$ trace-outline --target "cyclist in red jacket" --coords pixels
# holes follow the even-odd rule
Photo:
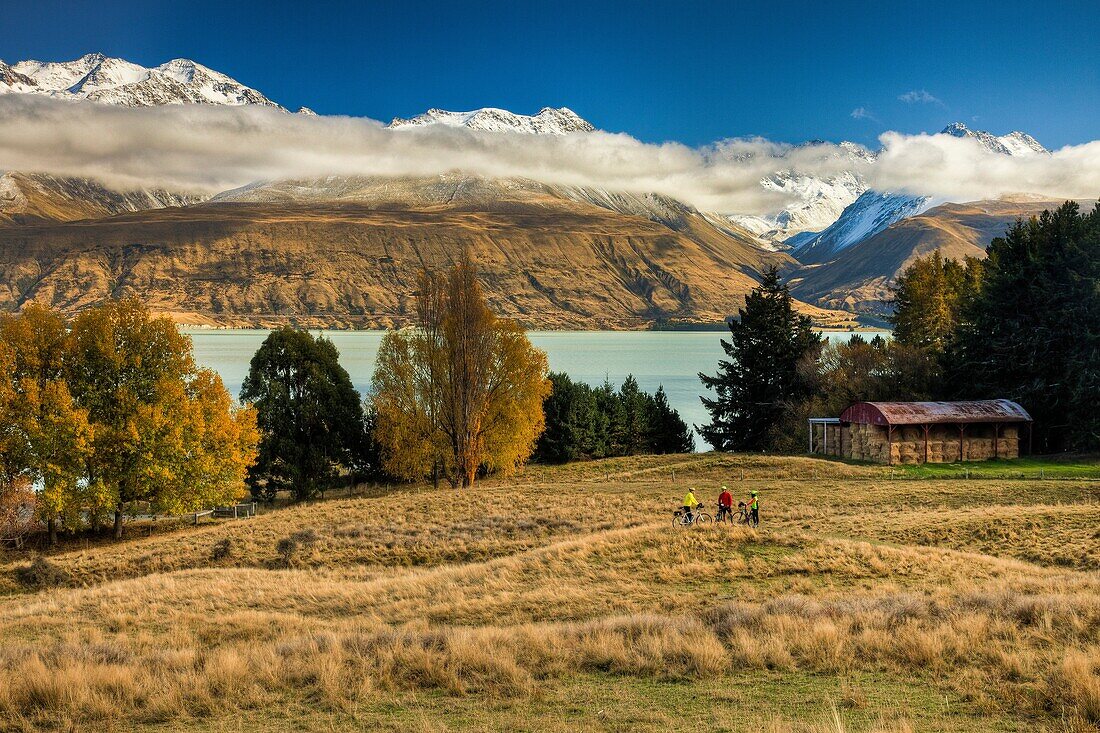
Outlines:
[[[721,522],[725,518],[731,521],[733,520],[732,505],[733,498],[727,487],[723,485],[718,501],[717,521]]]

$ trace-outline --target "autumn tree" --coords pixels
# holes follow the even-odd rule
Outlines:
[[[258,459],[247,479],[254,495],[271,501],[279,491],[289,491],[296,500],[311,498],[333,484],[341,473],[359,468],[363,449],[367,443],[362,402],[347,372],[339,363],[339,354],[334,344],[322,336],[315,337],[306,331],[287,326],[270,333],[252,359],[249,373],[242,387],[242,399],[254,403],[262,436]]]
[[[384,467],[392,474],[407,478],[419,478],[438,473],[456,487],[472,486],[479,470],[509,472],[527,460],[544,425],[542,403],[550,388],[545,354],[532,346],[519,324],[497,318],[488,307],[473,266],[465,260],[445,274],[428,271],[421,274],[417,299],[418,324],[416,330],[388,332],[381,345],[374,375],[372,404],[377,413],[376,435],[382,446]]]
[[[0,537],[15,536],[22,525],[23,506],[29,484],[23,475],[28,457],[28,449],[24,435],[19,424],[19,413],[13,379],[3,377],[0,381]],[[0,339],[0,374],[9,375],[14,373],[15,358],[14,351],[5,340]]]
[[[977,295],[982,273],[982,260],[969,256],[962,262],[951,259],[944,259],[937,248],[930,256],[914,260],[898,278],[894,290],[894,313],[889,317],[894,329],[893,337],[899,344],[942,351],[959,323],[962,311]]]
[[[114,512],[114,535],[121,538],[123,511],[135,502],[147,503],[152,511],[180,513],[235,500],[242,494],[245,469],[254,461],[257,439],[253,409],[234,406],[216,373],[195,367],[189,338],[181,334],[169,318],[151,316],[145,306],[135,298],[108,302],[79,314],[71,327],[72,355],[68,378],[76,406],[87,412],[93,436],[85,477],[89,508]]]
[[[12,417],[5,423],[17,436],[18,451],[8,454],[9,470],[14,470],[13,459],[18,465],[18,472],[29,485],[38,485],[38,511],[45,520],[51,544],[56,544],[58,523],[64,522],[75,527],[84,498],[82,489],[86,458],[91,446],[91,429],[86,411],[76,406],[69,388],[67,371],[73,364],[71,341],[66,323],[60,314],[38,304],[29,304],[20,314],[9,314],[0,318],[0,341],[11,350],[11,365],[3,372],[8,375],[12,399]]]
[[[20,538],[32,531],[34,527],[37,507],[37,498],[29,482],[24,478],[18,478],[13,481],[0,481],[0,539]]]

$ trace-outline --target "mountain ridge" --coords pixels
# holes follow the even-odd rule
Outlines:
[[[518,199],[492,209],[452,202],[416,207],[355,202],[277,202],[219,201],[125,213],[105,218],[0,227],[0,309],[12,311],[31,301],[45,302],[72,314],[105,298],[139,293],[156,312],[170,313],[179,321],[212,325],[268,327],[289,322],[311,327],[365,328],[402,326],[413,320],[417,272],[424,266],[444,266],[465,251],[477,261],[489,300],[497,312],[532,328],[645,328],[658,321],[717,323],[736,311],[757,281],[752,275],[769,261],[782,266],[785,255],[762,252],[690,221],[679,231],[640,216],[625,215],[593,204],[549,196]],[[836,326],[852,323],[848,315],[798,303],[798,308],[824,324]]]
[[[8,65],[0,61],[0,94],[9,93],[37,94],[70,101],[84,100],[117,106],[138,107],[178,104],[201,104],[235,106],[253,104],[286,111],[283,107],[256,90],[190,59],[176,58],[155,67],[147,68],[119,58],[108,57],[101,53],[92,53],[68,62],[47,62],[27,60]]]
[[[558,108],[544,107],[535,115],[522,115],[498,108],[486,107],[467,112],[453,112],[435,108],[408,119],[396,117],[386,126],[391,129],[405,129],[436,125],[464,128],[488,132],[517,132],[527,134],[542,134],[563,135],[580,132],[595,132],[596,128],[567,107]]]
[[[1044,210],[1057,208],[1063,201],[1038,197],[1012,196],[994,200],[983,200],[965,203],[941,203],[913,216],[897,221],[881,231],[841,251],[838,256],[824,264],[812,265],[795,272],[788,282],[793,296],[827,308],[839,308],[853,312],[883,316],[890,310],[891,289],[899,275],[918,257],[926,256],[937,250],[947,259],[961,259],[967,256],[982,258],[986,257],[986,248],[995,237],[1001,236],[1018,219],[1038,215]]]

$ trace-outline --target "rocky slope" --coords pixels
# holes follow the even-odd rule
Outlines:
[[[867,190],[847,207],[839,218],[824,230],[800,243],[793,251],[793,255],[803,264],[817,264],[831,260],[844,250],[869,238],[897,222],[920,213],[931,207],[933,203],[931,197]]]
[[[27,223],[39,220],[66,221],[100,218],[116,214],[172,206],[184,206],[202,201],[204,197],[156,189],[118,192],[90,179],[62,177],[13,171],[0,175],[0,223]]]
[[[807,264],[819,264],[830,260],[847,248],[867,240],[895,223],[923,212],[943,200],[935,201],[932,196],[895,192],[867,190],[845,208],[836,221],[817,234],[786,241],[793,246],[792,254],[801,262]],[[984,131],[972,131],[962,123],[956,122],[944,128],[940,134],[973,140],[990,152],[1000,155],[1022,157],[1051,154],[1039,142],[1025,133],[1015,131],[998,137]]]
[[[1017,156],[1050,155],[1049,151],[1030,135],[1019,131],[1014,131],[1002,136],[997,136],[985,131],[969,129],[966,125],[960,122],[956,122],[947,126],[941,132],[952,136],[974,140],[987,150],[999,154]]]
[[[788,155],[813,151],[820,157],[833,158],[843,169],[830,176],[811,175],[795,167],[779,170],[762,178],[759,183],[764,190],[782,194],[793,202],[776,214],[769,216],[734,214],[726,215],[729,220],[750,231],[774,249],[789,249],[792,245],[792,238],[804,233],[821,231],[837,220],[847,206],[853,203],[867,188],[862,171],[865,166],[874,162],[876,155],[857,143],[845,142],[835,145],[821,141],[812,141],[790,148]]]
[[[773,265],[785,270],[796,265],[789,256],[762,249],[759,241],[749,232],[727,221],[704,214],[678,200],[661,195],[614,192],[592,187],[554,185],[521,178],[487,178],[458,172],[429,177],[352,177],[334,176],[318,179],[260,182],[219,194],[212,200],[220,202],[281,203],[351,202],[376,206],[415,208],[444,206],[473,211],[509,212],[519,207],[538,207],[554,210],[568,204],[591,205],[618,214],[646,219],[702,243],[711,243],[723,249],[730,260],[737,263],[747,274],[756,275],[764,266]]]

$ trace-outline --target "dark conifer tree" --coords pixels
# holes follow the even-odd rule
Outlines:
[[[617,390],[607,382],[597,388],[573,381],[563,373],[550,373],[553,391],[544,403],[545,429],[539,440],[535,454],[536,459],[548,463],[558,463],[584,459],[647,453],[689,452],[695,450],[691,431],[669,403],[662,387],[653,396],[641,390],[634,376],[628,376],[621,388]]]
[[[1100,204],[1089,215],[1080,214],[1076,202],[1067,202],[1057,209],[1026,222],[1020,221],[990,245],[980,291],[963,313],[963,320],[946,357],[948,390],[956,398],[1008,398],[1020,402],[1035,420],[1035,451],[1100,449],[1100,419],[1095,408],[1100,399]]]
[[[795,312],[789,292],[774,268],[766,271],[760,285],[749,294],[738,318],[729,322],[731,339],[720,342],[729,359],[720,361],[716,376],[698,374],[704,386],[716,393],[714,398],[700,398],[713,419],[709,425],[696,428],[701,436],[717,450],[759,450],[772,448],[773,427],[781,422],[786,410],[810,396],[812,389],[799,365],[815,358],[823,343],[821,338],[813,329],[810,319]]]
[[[248,481],[254,495],[269,500],[280,490],[289,490],[296,499],[310,498],[330,485],[342,469],[355,469],[364,461],[361,452],[368,444],[362,404],[347,372],[339,365],[337,349],[331,341],[288,326],[274,331],[267,337],[254,356],[242,388],[241,400],[255,404],[261,437],[258,460],[250,471]]]
[[[669,405],[666,394],[662,385],[648,401],[648,438],[647,443],[650,451],[654,453],[691,453],[696,449],[692,431],[680,416],[678,412]]]
[[[619,441],[624,455],[633,455],[646,452],[648,448],[649,422],[649,402],[652,398],[641,391],[637,382],[633,375],[628,375],[619,391],[619,399],[621,404],[622,424]]]

